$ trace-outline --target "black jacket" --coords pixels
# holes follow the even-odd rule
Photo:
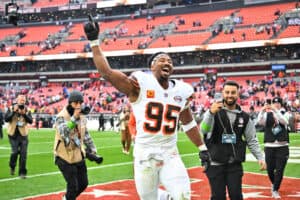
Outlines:
[[[212,135],[209,139],[205,139],[206,144],[209,152],[213,161],[221,163],[244,162],[245,160],[246,142],[243,136],[246,127],[249,120],[249,115],[243,111],[237,114],[236,118],[231,130],[230,120],[228,118],[225,110],[221,109],[214,117],[215,122],[212,131]],[[222,134],[233,134],[235,133],[236,137],[236,144],[230,143],[222,143]]]

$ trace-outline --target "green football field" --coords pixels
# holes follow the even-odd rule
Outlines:
[[[0,142],[0,200],[16,199],[28,196],[52,192],[65,190],[65,182],[57,167],[54,163],[53,152],[54,130],[50,129],[44,129],[36,130],[30,130],[27,167],[28,169],[27,179],[20,179],[17,175],[11,176],[8,164],[10,153],[10,146],[6,135]],[[130,156],[123,154],[121,150],[120,135],[115,132],[90,132],[93,138],[99,153],[104,157],[104,161],[100,166],[93,162],[87,161],[89,181],[89,185],[123,179],[133,179],[132,154],[132,148]],[[187,167],[199,166],[198,151],[196,147],[192,144],[184,134],[180,133],[178,139],[178,146],[184,162]],[[285,172],[285,176],[300,178],[299,163],[289,163]],[[256,162],[247,161],[244,165],[245,171],[251,172],[266,173],[265,171],[261,172]],[[290,134],[291,147],[298,147],[298,153],[300,149],[300,134]],[[260,142],[262,141],[262,134],[258,134]],[[292,158],[296,160],[300,160],[299,153],[298,156]],[[18,168],[15,169],[17,173]]]

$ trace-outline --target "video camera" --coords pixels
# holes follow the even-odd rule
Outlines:
[[[18,107],[20,110],[24,110],[25,109],[25,105],[21,104],[19,104]]]
[[[13,0],[12,1],[12,2],[5,5],[5,15],[7,18],[7,22],[16,26],[17,26],[19,17],[18,10],[19,10],[19,6],[15,3],[14,4]]]
[[[25,109],[25,105],[23,104],[13,103],[12,106],[15,107],[13,106],[18,106],[18,109],[23,110]]]
[[[94,154],[88,149],[86,149],[86,158],[91,161],[98,163],[96,164],[101,164],[103,161],[103,157],[99,155],[95,154]]]
[[[82,105],[81,110],[81,114],[86,115],[88,115],[89,114],[91,109],[90,108],[89,106]]]

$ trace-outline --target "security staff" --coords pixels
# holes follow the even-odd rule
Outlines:
[[[13,175],[15,174],[15,169],[18,156],[19,154],[19,170],[18,174],[22,179],[26,178],[27,173],[26,164],[27,159],[28,139],[28,133],[29,131],[28,124],[31,124],[33,120],[31,114],[28,110],[25,105],[26,101],[26,96],[20,93],[17,97],[16,103],[10,108],[7,111],[5,115],[5,120],[8,124],[7,125],[7,131],[9,139],[11,146],[11,154],[9,163],[10,169],[10,174]]]
[[[55,127],[56,127],[56,131],[54,147],[55,157],[55,162],[58,167],[62,173],[67,183],[67,190],[64,199],[70,200],[74,200],[84,191],[88,184],[87,169],[85,159],[86,152],[83,146],[85,145],[89,152],[96,154],[96,148],[87,130],[87,120],[82,113],[81,106],[83,102],[83,96],[80,91],[75,90],[70,93],[68,104],[57,116]]]
[[[268,102],[264,105],[258,116],[258,124],[265,126],[264,133],[264,147],[266,159],[268,176],[272,184],[271,189],[272,197],[279,200],[280,196],[278,191],[280,187],[283,177],[284,171],[289,155],[289,137],[287,129],[288,121],[280,111],[283,103],[281,97],[276,97],[272,99],[272,103]]]
[[[241,107],[236,103],[239,93],[239,85],[233,81],[227,81],[224,85],[222,93],[224,99],[214,102],[206,112],[200,127],[205,139],[206,144],[211,157],[211,162],[204,165],[206,167],[205,172],[209,180],[211,191],[211,200],[226,200],[226,187],[227,187],[230,199],[233,200],[239,200],[243,199],[242,192],[242,181],[243,171],[242,164],[245,160],[246,148],[246,144],[259,163],[261,169],[265,169],[264,156],[260,149],[256,133],[254,124],[247,113],[241,110]]]

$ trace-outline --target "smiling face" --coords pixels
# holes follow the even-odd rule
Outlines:
[[[239,97],[238,86],[234,85],[226,85],[225,83],[223,90],[223,97],[225,106],[229,108],[230,109],[235,109],[235,107],[238,97]]]
[[[168,80],[170,75],[173,73],[173,64],[172,60],[169,55],[165,54],[159,54],[152,60],[151,65],[151,70],[159,82]]]

